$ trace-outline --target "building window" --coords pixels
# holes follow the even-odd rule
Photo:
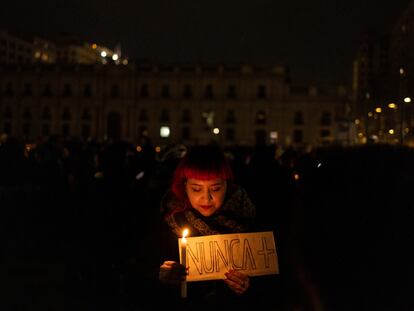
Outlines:
[[[230,124],[235,124],[236,122],[236,120],[235,111],[231,109],[232,110],[227,110],[225,119],[225,123]]]
[[[43,111],[41,116],[42,120],[51,120],[51,113],[49,107],[44,107]]]
[[[230,99],[235,99],[237,98],[236,89],[235,85],[229,85],[227,91],[227,98]]]
[[[162,86],[161,95],[161,97],[165,99],[170,97],[170,89],[169,85],[166,85],[166,84]]]
[[[65,107],[62,114],[62,120],[67,121],[71,120],[71,114],[68,108],[66,107]]]
[[[192,88],[190,84],[186,84],[184,87],[183,93],[183,97],[187,99],[189,99],[193,97],[193,95]]]
[[[23,135],[25,138],[29,138],[31,134],[31,128],[30,123],[25,122],[24,124],[23,122],[23,126],[22,129]]]
[[[12,83],[8,82],[6,85],[4,94],[6,97],[10,97],[14,96],[14,92]]]
[[[293,142],[295,143],[299,143],[303,142],[303,131],[300,129],[295,129],[293,132]]]
[[[140,88],[140,97],[143,98],[148,98],[149,96],[149,91],[148,84],[142,84]]]
[[[182,120],[181,118],[182,123],[191,123],[192,119],[191,117],[191,113],[189,109],[184,109],[182,115]]]
[[[91,84],[87,83],[89,84],[85,84],[84,87],[83,93],[84,97],[88,97],[88,98],[92,96],[92,89]]]
[[[12,118],[12,112],[11,108],[7,106],[5,109],[4,114],[4,119],[9,120],[13,119]]]
[[[11,128],[12,130],[11,123],[9,122],[5,122],[4,125],[3,129],[4,133],[9,134],[11,134]]]
[[[324,129],[320,131],[320,137],[323,138],[329,138],[331,134],[330,130]]]
[[[266,123],[266,115],[264,111],[258,111],[256,114],[256,118],[255,123],[259,125],[267,124]]]
[[[32,120],[32,115],[31,111],[29,107],[25,107],[22,115],[23,120],[29,121]]]
[[[71,97],[72,95],[72,90],[71,85],[67,83],[67,84],[64,85],[63,96],[66,97]]]
[[[206,85],[205,92],[205,99],[213,99],[214,96],[213,91],[213,86],[211,84],[207,84],[209,85]]]
[[[324,126],[330,126],[332,122],[331,113],[329,112],[323,112],[321,116],[320,124]]]
[[[265,85],[262,84],[258,86],[257,93],[257,98],[260,99],[266,99],[267,97],[267,90]]]
[[[47,97],[48,97],[52,96],[52,92],[51,85],[49,84],[45,84],[43,89],[42,96]]]
[[[113,86],[112,84],[110,95],[113,98],[118,98],[120,94],[119,93],[119,88],[118,84],[114,84]]]
[[[43,123],[42,126],[42,135],[44,136],[48,136],[50,133],[50,124],[48,123]]]
[[[92,119],[91,113],[89,109],[84,109],[82,115],[82,120],[85,121],[91,121]]]
[[[62,136],[65,137],[69,137],[70,135],[70,124],[68,123],[64,123],[62,126]]]
[[[90,125],[88,124],[84,124],[82,125],[81,134],[84,139],[88,139],[91,135]]]
[[[191,128],[189,126],[186,126],[182,127],[182,139],[185,140],[190,140],[191,138]]]
[[[144,109],[144,108],[140,110],[139,117],[139,121],[143,122],[147,122],[149,118],[148,119],[148,114],[147,109]]]
[[[23,95],[26,96],[31,96],[33,95],[32,86],[30,83],[25,83],[24,88]]]
[[[168,122],[170,121],[170,117],[169,112],[168,110],[164,108],[165,109],[162,109],[160,117],[160,121],[163,122]]]
[[[303,113],[300,111],[296,111],[294,115],[294,125],[303,125],[304,123],[303,117]]]

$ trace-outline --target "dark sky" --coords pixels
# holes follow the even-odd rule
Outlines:
[[[31,32],[51,36],[61,33],[67,33],[114,48],[117,43],[121,44],[122,52],[132,58],[139,58],[159,62],[237,63],[241,62],[265,64],[281,64],[289,67],[293,81],[319,84],[332,83],[348,83],[351,77],[352,62],[363,34],[368,31],[383,32],[392,27],[397,18],[408,5],[410,0],[365,1],[361,0],[292,0],[288,1],[270,0],[74,0],[13,0],[2,3],[0,10],[0,27],[15,31]]]

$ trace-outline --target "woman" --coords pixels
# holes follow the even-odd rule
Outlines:
[[[247,305],[253,284],[248,275],[232,269],[224,274],[224,280],[199,282],[191,282],[188,286],[188,298],[180,301],[179,285],[186,275],[186,268],[179,263],[178,245],[177,240],[181,235],[184,227],[189,229],[192,236],[200,236],[254,231],[253,227],[256,212],[254,206],[243,188],[234,184],[231,166],[227,157],[217,145],[196,146],[188,150],[177,166],[173,175],[171,188],[162,199],[161,206],[166,235],[163,240],[163,250],[159,275],[160,283],[167,294],[175,298],[168,300],[169,306],[174,299],[190,307],[196,305],[197,309],[216,307],[222,308],[239,306],[241,309]]]

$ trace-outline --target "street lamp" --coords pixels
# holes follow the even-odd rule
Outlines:
[[[411,97],[407,97],[409,96],[405,97],[404,96],[403,103],[401,103],[401,130],[400,128],[401,134],[401,144],[404,144],[404,139],[405,127],[404,123],[405,119],[405,104],[411,103]]]

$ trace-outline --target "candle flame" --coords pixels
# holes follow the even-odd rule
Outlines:
[[[185,238],[188,236],[189,231],[187,228],[183,230],[183,232],[182,237]]]

